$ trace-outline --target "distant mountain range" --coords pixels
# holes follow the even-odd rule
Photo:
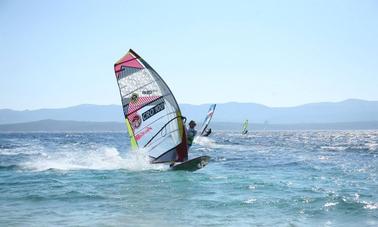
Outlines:
[[[234,102],[218,104],[213,119],[214,122],[221,122],[240,123],[246,119],[253,123],[268,125],[271,124],[314,124],[355,122],[373,122],[378,121],[378,101],[369,101],[353,99],[349,99],[341,102],[332,102],[314,103],[291,107],[270,107],[259,104],[251,103],[238,103]],[[0,124],[10,124],[45,120],[47,119],[65,121],[107,122],[123,122],[124,118],[121,106],[115,105],[95,105],[85,104],[66,108],[30,110],[19,111],[7,109],[0,109]],[[210,104],[196,105],[182,104],[180,105],[183,115],[189,119],[193,119],[200,122],[204,119]]]
[[[378,121],[378,101],[369,101],[353,99],[349,99],[341,102],[330,102],[314,103],[291,107],[270,107],[258,104],[250,103],[232,103],[218,104],[215,112],[214,121],[223,122],[241,122],[245,119],[249,119],[250,122],[258,123],[279,124],[293,124],[316,123],[330,123],[355,122]],[[208,109],[209,105],[201,105],[197,106],[189,105],[182,105],[182,112],[195,119],[203,119]]]
[[[91,122],[71,121],[51,120],[46,120],[36,121],[23,123],[5,124],[0,124],[0,132],[102,132],[106,131],[113,132],[127,132],[125,124],[120,122]]]
[[[9,124],[0,124],[0,133],[7,132],[122,132],[126,133],[127,131],[125,123],[119,122],[91,122],[71,121],[49,120],[41,120],[32,122]],[[373,122],[358,122],[336,123],[324,123],[302,124],[259,124],[257,123],[251,124],[249,128],[251,132],[258,130],[359,130],[378,129],[378,121]],[[211,127],[215,133],[218,130],[233,130],[240,131],[241,127],[241,123],[212,122]]]
[[[51,109],[47,109],[29,110],[19,111],[8,109],[0,109],[0,124],[6,124],[26,122],[37,121],[49,119],[53,120],[74,121],[82,121],[105,122],[111,121],[114,122],[120,122],[124,121],[123,113],[121,106],[115,105],[97,105],[85,104],[76,106],[64,108]]]

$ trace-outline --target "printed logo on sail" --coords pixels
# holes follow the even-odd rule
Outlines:
[[[161,102],[153,107],[146,111],[142,114],[143,121],[145,121],[156,114],[165,109],[165,103],[163,99],[162,102]]]
[[[135,129],[140,127],[142,121],[140,115],[137,114],[133,116],[131,120],[132,127]]]
[[[138,141],[145,135],[153,129],[150,127],[148,127],[146,128],[135,136],[135,139]]]
[[[142,94],[147,95],[152,95],[150,94],[155,93],[158,91],[155,89],[153,90],[144,90],[143,89]]]
[[[137,102],[139,98],[138,94],[137,93],[133,93],[131,96],[131,102],[133,103],[137,103]]]

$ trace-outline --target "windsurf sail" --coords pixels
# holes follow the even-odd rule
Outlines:
[[[242,132],[242,134],[247,134],[248,132],[248,120],[244,120],[246,121],[243,123]]]
[[[152,163],[157,163],[177,161],[181,162],[187,158],[188,152],[186,137],[186,133],[182,115],[176,100],[168,86],[158,74],[151,66],[132,50],[130,49],[127,54],[114,64],[114,69],[121,97],[126,124],[131,141],[131,145],[134,150],[142,148],[147,150]]]
[[[201,128],[201,132],[200,135],[203,136],[205,134],[206,130],[208,127],[213,116],[216,106],[216,104],[212,104],[214,105],[211,105],[209,109],[206,117],[203,123]]]

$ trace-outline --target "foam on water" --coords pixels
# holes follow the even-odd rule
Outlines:
[[[248,146],[242,145],[233,144],[233,145],[222,143],[217,142],[209,137],[197,136],[196,138],[195,136],[193,143],[198,145],[204,149],[202,150],[208,151],[212,151],[216,149],[225,149],[242,151],[249,150]]]
[[[23,146],[11,146],[6,148],[0,149],[0,155],[8,156],[27,155],[43,155],[45,156],[46,154],[43,147],[36,144],[31,144],[29,145],[27,144]],[[29,148],[32,147],[32,149]]]
[[[367,209],[374,210],[378,208],[378,203],[368,202],[363,202],[365,203],[364,208]]]
[[[69,151],[67,149],[50,153],[46,156],[37,156],[19,164],[20,168],[24,170],[43,171],[52,169],[55,170],[79,170],[83,169],[94,170],[109,170],[124,169],[132,171],[157,170],[163,170],[168,168],[164,165],[160,164],[150,164],[147,152],[143,150],[131,151],[127,153],[122,157],[119,151],[113,147],[101,147],[91,150],[78,150],[71,147],[73,150]]]
[[[201,146],[212,148],[216,147],[217,143],[216,145],[215,141],[208,137],[198,136],[196,136],[193,141],[193,143],[197,144]]]
[[[251,199],[247,199],[246,201],[243,202],[247,204],[252,204],[256,202],[256,199],[254,198],[249,198]]]
[[[338,203],[339,202],[328,202],[323,206],[327,208],[336,206]]]

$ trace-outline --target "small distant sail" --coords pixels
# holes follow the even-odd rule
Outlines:
[[[209,109],[206,117],[203,123],[201,128],[201,132],[200,135],[202,136],[206,134],[206,130],[208,127],[213,116],[216,106],[216,104],[212,104],[214,105],[211,105]]]
[[[247,134],[248,132],[248,120],[245,120],[245,121],[242,128],[242,134]]]
[[[127,127],[131,141],[132,149],[146,148],[153,164],[154,163],[177,161],[183,161],[187,156],[188,152],[185,129],[181,112],[175,98],[169,88],[163,80],[152,67],[133,51],[131,48],[127,54],[114,64],[114,68],[116,77],[120,92]]]

